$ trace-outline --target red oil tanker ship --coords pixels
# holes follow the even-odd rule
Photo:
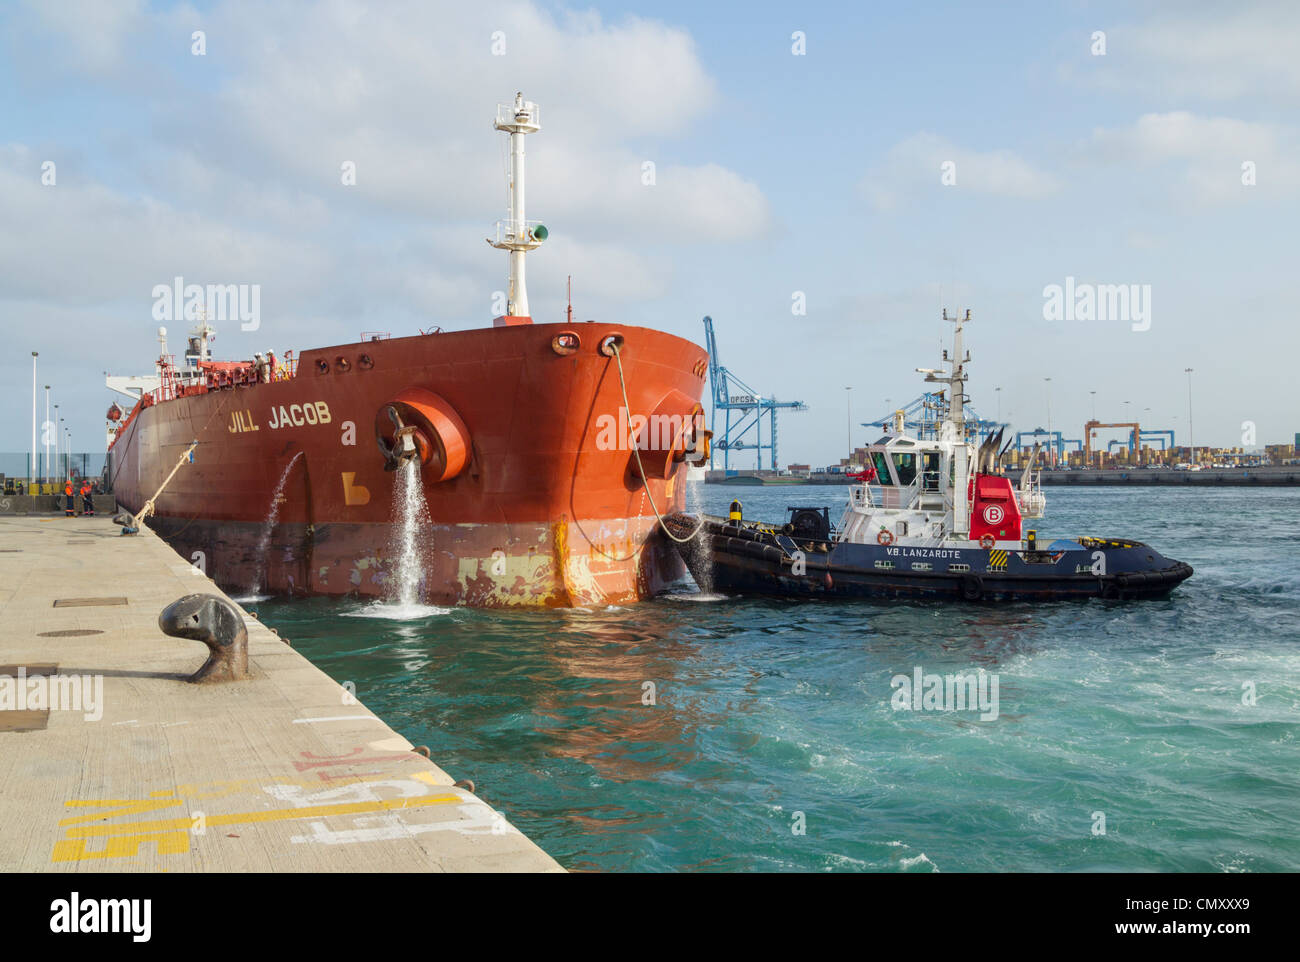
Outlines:
[[[656,517],[685,507],[685,461],[707,456],[700,402],[708,356],[700,346],[656,330],[608,323],[534,324],[528,312],[523,257],[546,239],[545,227],[524,220],[523,137],[539,129],[537,106],[520,98],[498,108],[496,128],[511,134],[510,215],[490,243],[509,252],[510,267],[506,312],[490,328],[402,337],[371,336],[355,343],[304,351],[286,363],[260,356],[252,362],[224,363],[209,359],[210,328],[204,320],[191,334],[179,369],[163,348],[157,388],[144,392],[110,441],[109,477],[119,503],[138,515],[151,499],[150,527],[225,587],[281,593],[391,595],[395,573],[396,478],[414,460],[430,516],[420,528],[419,596],[424,602],[490,606],[579,606],[627,602],[651,595],[683,573],[683,566]]]

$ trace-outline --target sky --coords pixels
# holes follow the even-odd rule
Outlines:
[[[761,394],[808,405],[780,416],[780,463],[834,463],[878,432],[860,426],[922,393],[917,367],[933,367],[951,331],[939,311],[971,309],[969,390],[975,409],[1025,431],[1050,425],[1077,439],[1088,417],[1173,429],[1186,444],[1190,399],[1196,445],[1253,446],[1293,440],[1300,418],[1290,376],[1271,376],[1261,361],[1300,354],[1300,335],[1285,298],[1294,288],[1300,203],[1300,5],[1292,3],[643,3],[239,2],[64,1],[0,6],[0,378],[6,410],[0,452],[30,448],[32,363],[65,417],[75,451],[104,450],[105,374],[150,373],[157,352],[154,287],[182,276],[186,283],[259,285],[260,327],[220,326],[214,353],[226,359],[348,342],[362,332],[488,327],[507,273],[505,255],[482,242],[505,212],[504,135],[491,129],[496,105],[520,92],[541,106],[542,131],[528,138],[528,217],[545,221],[552,235],[528,260],[529,297],[536,321],[562,321],[569,274],[576,317],[652,326],[703,343],[702,316],[715,319],[719,360]],[[1050,289],[1124,286],[1135,295],[1126,315],[1051,314]]]

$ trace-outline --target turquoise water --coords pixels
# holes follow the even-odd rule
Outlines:
[[[358,697],[454,776],[475,780],[479,794],[568,868],[577,870],[1168,871],[1300,871],[1300,758],[1295,730],[1300,708],[1300,560],[1300,489],[1051,489],[1039,538],[1085,534],[1134,537],[1194,566],[1197,574],[1166,601],[977,605],[692,599],[693,584],[652,603],[603,610],[496,612],[455,609],[405,622],[365,616],[369,602],[281,601],[260,604],[260,614],[333,678],[356,682]],[[896,711],[891,677],[985,670],[999,679],[999,715],[989,722],[970,711]],[[786,504],[840,505],[846,489],[831,487],[763,489],[702,486],[707,510],[721,513],[732,496],[743,499],[746,517],[782,518]],[[1105,813],[1105,835],[1094,834],[1095,812]],[[1247,683],[1258,693],[1254,706],[1242,704]],[[642,704],[646,682],[654,683],[654,705]]]

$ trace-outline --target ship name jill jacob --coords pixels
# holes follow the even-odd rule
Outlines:
[[[290,426],[314,425],[331,423],[332,417],[327,403],[323,401],[317,401],[286,406],[272,407],[267,425],[272,430]],[[230,433],[238,433],[256,431],[260,429],[249,410],[232,412],[230,423],[228,429]]]

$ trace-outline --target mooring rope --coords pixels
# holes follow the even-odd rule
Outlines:
[[[686,538],[679,537],[669,531],[658,509],[648,485],[639,450],[639,444],[633,441],[632,447],[644,490],[659,525],[667,537],[680,544],[691,543],[704,527],[704,517],[700,518],[695,530]],[[621,353],[617,343],[611,339],[610,344],[617,364],[624,407],[629,413],[627,416],[631,417],[624,372],[621,361]]]

